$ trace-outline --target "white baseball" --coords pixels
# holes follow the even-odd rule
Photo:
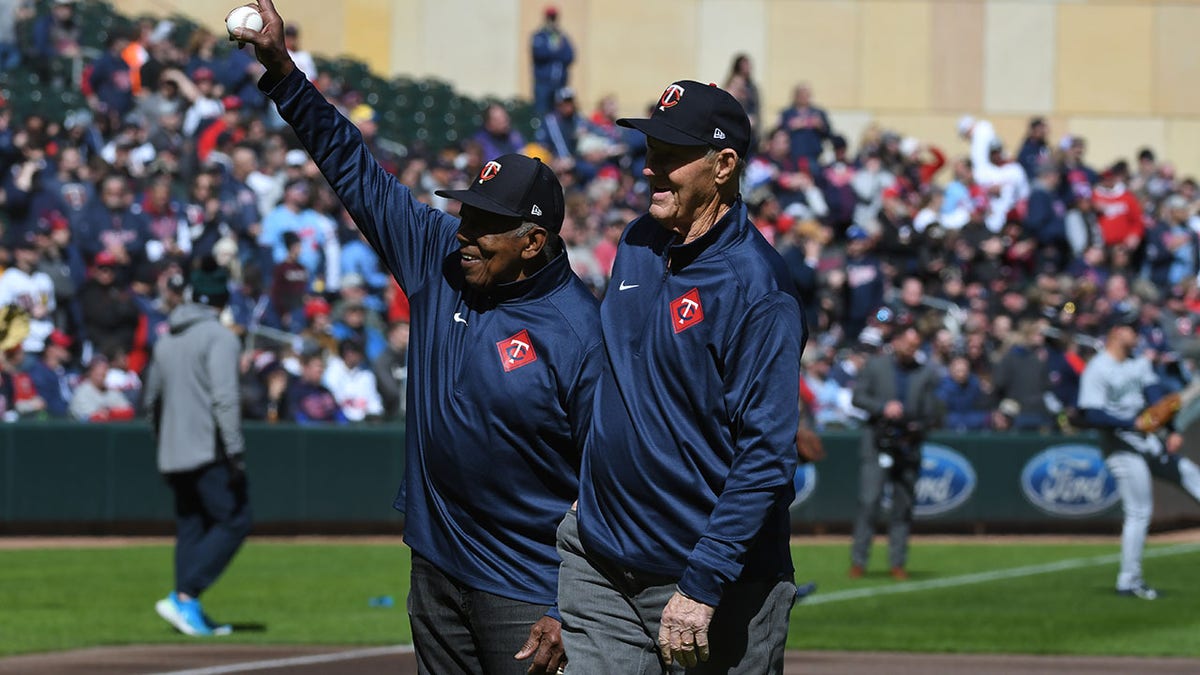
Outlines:
[[[263,27],[264,23],[261,15],[255,7],[247,5],[243,5],[233,9],[228,15],[226,19],[227,29],[231,36],[236,28],[244,28],[256,31],[260,31]]]

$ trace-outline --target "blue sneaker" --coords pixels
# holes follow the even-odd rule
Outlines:
[[[165,620],[185,635],[194,636],[210,636],[215,633],[204,620],[202,609],[198,600],[181,601],[177,593],[173,591],[167,597],[157,602],[155,606],[156,612]]]

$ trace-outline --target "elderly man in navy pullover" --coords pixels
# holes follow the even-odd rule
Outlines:
[[[420,203],[372,158],[355,126],[337,112],[294,66],[283,44],[283,22],[270,0],[260,0],[264,29],[239,33],[267,68],[260,87],[274,100],[370,244],[405,291],[412,311],[408,364],[406,472],[395,506],[406,513],[405,542],[413,549],[412,584],[408,602],[419,668],[428,673],[505,673],[556,672],[563,660],[556,596],[559,560],[555,550],[555,528],[577,495],[579,466],[603,359],[596,301],[571,271],[558,234],[564,215],[563,191],[550,168],[516,153],[489,160],[467,190],[439,191],[439,195],[463,202],[461,220]]]
[[[618,122],[646,133],[648,154],[644,173],[651,190],[651,209],[627,228],[619,244],[610,285],[600,310],[608,368],[602,375],[584,456],[577,516],[569,512],[558,532],[562,562],[559,594],[570,673],[661,673],[680,664],[691,672],[781,673],[788,617],[796,593],[788,544],[788,506],[794,496],[800,358],[806,335],[797,292],[783,260],[753,227],[737,189],[750,138],[750,124],[740,104],[726,91],[692,80],[668,85],[649,118]]]

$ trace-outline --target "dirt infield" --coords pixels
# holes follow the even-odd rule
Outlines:
[[[409,647],[358,648],[268,647],[208,644],[183,646],[110,647],[0,659],[0,674],[44,675],[128,675],[150,673],[178,675],[219,675],[227,673],[247,673],[317,675],[410,675],[416,673],[415,660]],[[1046,657],[1011,655],[954,655],[938,654],[819,652],[788,652],[785,673],[789,675],[844,675],[885,672],[889,675],[924,675],[936,673],[970,673],[974,675],[1056,675],[1066,673],[1115,674],[1135,673],[1184,675],[1200,672],[1200,659],[1148,659],[1089,657]]]

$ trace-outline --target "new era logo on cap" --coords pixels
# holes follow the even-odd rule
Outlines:
[[[487,162],[481,170],[478,178],[466,190],[437,190],[436,195],[456,200],[482,211],[510,218],[521,218],[556,233],[560,231],[564,214],[564,200],[561,186],[553,171],[538,159],[512,153]]]
[[[713,84],[707,85],[692,80],[682,80],[671,84],[664,91],[650,118],[636,119],[624,118],[617,121],[619,125],[639,130],[649,137],[672,145],[713,147],[719,149],[730,148],[744,159],[749,151],[751,133],[749,120],[741,104],[728,92]]]

